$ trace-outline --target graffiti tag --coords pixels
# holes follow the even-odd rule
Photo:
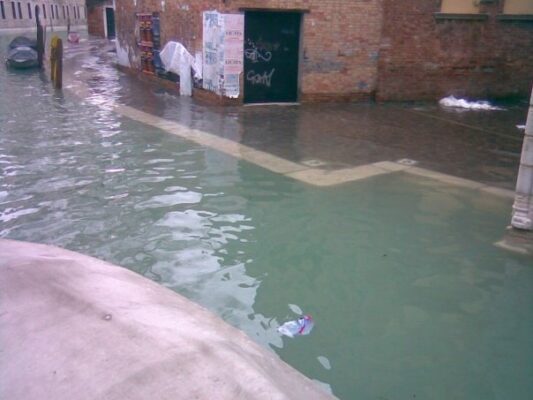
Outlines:
[[[272,58],[272,53],[266,49],[262,49],[258,48],[254,42],[248,39],[247,43],[249,47],[244,50],[244,57],[254,63],[261,62],[269,62]]]
[[[267,87],[271,87],[272,76],[274,75],[275,69],[274,67],[270,72],[266,71],[262,73],[257,73],[253,70],[248,71],[248,72],[246,76],[247,81],[251,82],[252,85],[263,85]]]

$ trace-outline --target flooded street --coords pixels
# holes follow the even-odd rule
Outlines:
[[[533,392],[533,296],[533,259],[495,248],[510,220],[512,199],[401,172],[388,173],[342,184],[321,187],[293,178],[293,171],[277,173],[252,158],[268,154],[305,170],[319,166],[325,174],[378,162],[412,159],[421,167],[503,189],[514,189],[523,134],[514,126],[525,122],[526,103],[505,104],[505,111],[459,113],[430,105],[331,104],[277,107],[210,107],[143,82],[114,68],[112,47],[105,41],[84,38],[80,46],[66,45],[64,90],[54,91],[45,72],[0,70],[0,237],[56,245],[123,266],[164,285],[211,310],[341,399],[530,399]],[[276,328],[301,312],[312,314],[316,324],[311,335],[294,339],[279,336]],[[117,111],[118,104],[160,118],[150,125]],[[0,36],[1,58],[11,37]],[[211,137],[228,139],[215,147],[198,143],[219,143]],[[176,128],[178,122],[183,136],[168,133]],[[242,147],[228,149],[233,142]]]

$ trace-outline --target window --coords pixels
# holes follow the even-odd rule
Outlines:
[[[12,0],[11,5],[12,9],[12,13],[13,19],[17,19],[16,12],[15,4]]]
[[[62,9],[63,20],[64,19],[66,18],[65,13],[65,7],[63,4]]]
[[[57,19],[59,19],[58,5],[56,3],[55,8],[55,14]]]
[[[479,1],[473,0],[442,0],[441,5],[441,12],[449,14],[475,14],[479,13]]]
[[[29,20],[30,19],[32,19],[32,14],[31,3],[27,3],[28,13]]]
[[[533,14],[533,0],[505,0],[504,5],[504,14],[522,14],[529,15]]]
[[[66,8],[67,14],[67,18],[70,18],[69,6],[67,4]]]
[[[51,15],[51,19],[54,19],[54,10],[53,5],[50,5]]]
[[[22,19],[22,14],[21,3],[19,2],[17,3],[18,13],[19,19]]]
[[[0,14],[2,18],[2,19],[6,19],[5,13],[4,2],[5,1],[0,1]]]
[[[46,19],[47,17],[46,12],[46,8],[44,4],[43,5],[42,9],[43,11],[43,18]]]

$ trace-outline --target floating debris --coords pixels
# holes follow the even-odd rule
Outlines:
[[[402,159],[395,161],[400,164],[408,166],[412,166],[418,164],[418,161],[406,158]]]
[[[449,96],[440,100],[439,104],[444,107],[458,108],[474,110],[503,110],[503,108],[491,105],[488,101],[467,101],[469,100],[455,98],[454,96]]]
[[[304,315],[295,320],[286,322],[277,329],[280,334],[293,338],[294,336],[306,335],[310,333],[314,326],[314,321],[310,315]]]

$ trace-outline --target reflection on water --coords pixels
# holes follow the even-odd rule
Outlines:
[[[70,92],[54,92],[40,72],[18,74],[0,69],[0,82],[4,95],[0,100],[0,236],[58,245],[125,266],[202,304],[261,343],[277,352],[282,358],[342,398],[507,399],[529,399],[532,392],[532,259],[512,256],[492,246],[507,225],[510,202],[394,174],[328,189],[308,187],[114,114],[109,105],[121,97],[120,74],[89,53],[79,68],[102,68],[101,78],[90,81],[88,96],[81,104]],[[302,312],[311,314],[317,324],[311,335],[295,339],[281,338],[275,328]],[[195,114],[187,107],[156,111],[185,117],[194,125]]]

